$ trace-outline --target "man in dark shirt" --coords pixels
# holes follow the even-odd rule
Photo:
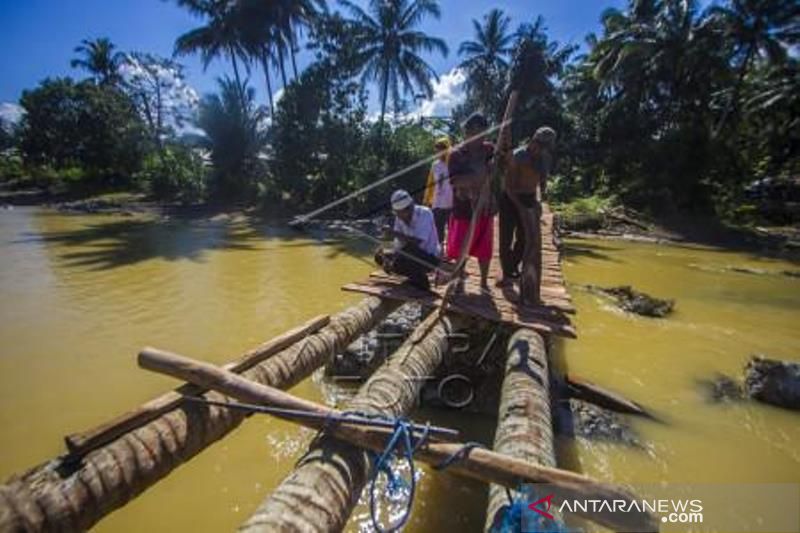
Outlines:
[[[500,215],[499,226],[499,250],[504,279],[498,281],[498,286],[509,286],[514,278],[520,277],[519,267],[525,256],[526,236],[522,216],[529,216],[530,230],[530,256],[536,275],[536,287],[532,288],[533,298],[538,301],[541,272],[541,231],[540,227],[541,207],[552,162],[552,153],[556,136],[555,131],[547,126],[538,129],[526,146],[515,151],[510,158],[499,204]],[[512,199],[511,194],[515,195],[523,211],[521,214]]]

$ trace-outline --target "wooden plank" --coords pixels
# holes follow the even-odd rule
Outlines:
[[[494,287],[496,280],[502,277],[497,246],[499,241],[497,224],[495,224],[495,247],[489,272],[490,294],[485,293],[480,287],[478,282],[480,275],[475,261],[466,261],[465,270],[464,294],[451,295],[453,303],[458,302],[458,311],[490,320],[528,328],[545,333],[554,333],[570,337],[575,337],[575,329],[563,313],[571,314],[576,312],[561,270],[561,252],[555,245],[554,230],[554,216],[547,205],[543,203],[542,230],[542,270],[540,274],[540,289],[541,305],[520,305],[519,300],[519,288],[515,285],[502,289]],[[369,279],[362,282],[348,284],[342,289],[404,301],[416,300],[435,305],[443,299],[446,291],[444,286],[432,286],[433,294],[417,291],[405,284],[405,278],[378,271],[370,274]]]
[[[527,310],[521,313],[509,308],[492,308],[471,302],[457,295],[451,302],[453,310],[461,313],[480,317],[490,321],[506,323],[535,330],[543,333],[554,334],[571,338],[576,338],[575,330],[568,320],[560,322]],[[440,299],[436,294],[420,291],[406,285],[382,285],[351,283],[341,287],[345,291],[362,293],[379,297],[404,301],[419,301],[426,304],[433,305]]]

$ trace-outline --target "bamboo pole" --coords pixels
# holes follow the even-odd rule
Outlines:
[[[205,391],[192,386],[186,386],[168,392],[108,422],[87,431],[66,436],[65,442],[70,453],[76,455],[82,455],[138,427],[177,407],[181,402],[184,395],[196,395]],[[316,317],[302,325],[287,332],[245,353],[239,360],[226,364],[224,368],[236,373],[241,373],[247,370],[329,324],[331,318],[327,315]]]
[[[502,389],[493,449],[497,452],[531,463],[548,467],[556,467],[550,406],[549,376],[546,344],[542,336],[531,330],[521,329],[513,333],[507,342],[505,373]],[[498,525],[507,511],[509,503],[505,487],[494,484],[490,485],[485,529],[490,530]],[[513,491],[511,496],[520,497],[520,493]]]
[[[353,446],[326,434],[313,445],[294,470],[259,507],[251,517],[241,526],[241,530],[250,532],[275,530],[312,532],[337,531],[343,529],[367,481],[371,463],[363,448]],[[432,313],[416,329],[401,347],[373,374],[347,406],[347,410],[398,417],[408,412],[415,404],[424,379],[433,374],[448,348],[450,335],[461,322],[459,318]]]
[[[13,477],[0,487],[0,531],[80,531],[88,529],[108,513],[122,506],[183,463],[238,426],[246,415],[225,408],[183,404],[152,421],[83,456],[78,463],[71,457],[59,457]],[[366,298],[359,303],[331,317],[329,325],[243,373],[247,379],[281,388],[288,388],[310,375],[314,370],[360,335],[369,330],[397,306],[374,298]],[[225,399],[217,393],[208,393],[204,396],[212,400]]]
[[[346,423],[328,424],[325,420],[340,413],[333,409],[267,386],[252,382],[245,378],[209,364],[166,352],[146,348],[139,356],[139,363],[141,367],[190,381],[198,386],[207,387],[243,401],[289,410],[317,414],[321,417],[299,417],[276,415],[315,429],[325,428],[331,441],[346,445],[340,441],[332,441],[335,437],[360,448],[382,451],[392,432],[383,427],[369,427]],[[620,488],[597,482],[588,477],[551,467],[543,466],[489,450],[472,449],[463,460],[454,463],[447,471],[487,482],[496,482],[508,487],[514,487],[521,482],[553,484],[553,490],[563,497],[629,501],[631,497]],[[415,457],[436,466],[462,449],[463,443],[436,442],[431,438],[419,450]],[[609,515],[587,517],[609,527],[627,530],[652,531],[654,523],[648,515],[643,514],[624,521]],[[285,523],[286,516],[279,516],[274,520],[267,517],[257,524],[249,524],[253,529],[286,530],[298,530],[298,522]],[[315,524],[311,530],[304,523],[301,531],[316,530],[337,530],[342,528],[329,524]],[[317,508],[318,501],[303,499],[304,504]],[[518,346],[513,351],[523,354],[525,349]],[[309,495],[305,493],[294,497],[304,498]],[[321,507],[316,510],[323,511],[330,508]]]

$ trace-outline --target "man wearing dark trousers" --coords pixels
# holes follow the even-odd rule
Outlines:
[[[552,156],[556,135],[554,130],[548,127],[543,127],[538,129],[526,146],[514,151],[509,161],[507,174],[499,201],[499,249],[503,278],[496,284],[501,287],[510,286],[514,279],[520,277],[520,267],[525,255],[526,237],[521,216],[526,216],[531,222],[531,231],[530,256],[537,279],[534,298],[539,301],[539,289],[541,274],[541,206],[546,190],[547,179],[552,165]],[[524,213],[519,212],[509,193],[514,193]]]
[[[395,219],[393,228],[387,231],[394,236],[393,250],[388,252],[379,251],[375,257],[376,262],[383,267],[386,272],[406,276],[409,283],[424,290],[430,290],[428,274],[438,266],[439,262],[440,247],[433,212],[427,207],[415,204],[409,193],[403,190],[397,190],[392,194],[391,203]]]

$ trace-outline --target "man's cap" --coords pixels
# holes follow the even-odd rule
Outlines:
[[[551,148],[555,145],[557,135],[554,129],[546,126],[537,129],[532,138],[532,140],[541,144],[546,147]]]
[[[391,205],[393,211],[400,211],[406,209],[414,203],[412,198],[410,194],[405,190],[399,189],[394,192],[391,197]]]
[[[488,128],[488,122],[484,115],[478,112],[475,112],[466,119],[463,124],[463,129],[480,129],[482,130]]]

